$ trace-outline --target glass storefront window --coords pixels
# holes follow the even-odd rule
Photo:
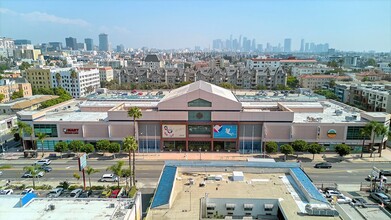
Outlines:
[[[38,133],[43,133],[49,136],[50,137],[58,137],[57,126],[54,124],[34,124],[34,130],[35,136],[36,138]]]

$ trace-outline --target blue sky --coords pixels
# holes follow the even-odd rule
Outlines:
[[[365,51],[363,50],[391,51],[391,0],[304,0],[300,1],[294,0],[234,0],[181,0],[146,0],[142,1],[108,0],[0,0],[0,36],[18,39],[29,39],[36,43],[55,41],[65,42],[65,37],[76,37],[79,43],[86,38],[94,38],[94,44],[98,44],[98,35],[103,32],[109,34],[109,40],[113,47],[121,43],[126,47],[138,48],[144,46],[158,48],[192,48],[197,45],[203,47],[212,47],[212,39],[227,39],[232,34],[235,39],[242,35],[265,45],[269,42],[274,45],[283,44],[284,38],[292,38],[292,49],[299,49],[302,37],[307,42],[323,43],[328,42],[332,48],[344,50]]]

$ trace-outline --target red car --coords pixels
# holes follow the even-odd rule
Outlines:
[[[120,191],[120,189],[115,189],[117,190],[113,190],[109,198],[117,198]]]

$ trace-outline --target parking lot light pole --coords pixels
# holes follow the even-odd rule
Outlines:
[[[201,148],[199,148],[200,158],[200,160],[202,160],[201,155]]]

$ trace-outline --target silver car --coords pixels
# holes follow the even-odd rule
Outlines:
[[[63,193],[64,189],[62,188],[54,188],[56,189],[52,189],[47,195],[47,197],[52,198],[56,198],[58,197]]]
[[[80,196],[83,191],[82,189],[77,189],[73,190],[70,194],[70,197],[76,198]]]

